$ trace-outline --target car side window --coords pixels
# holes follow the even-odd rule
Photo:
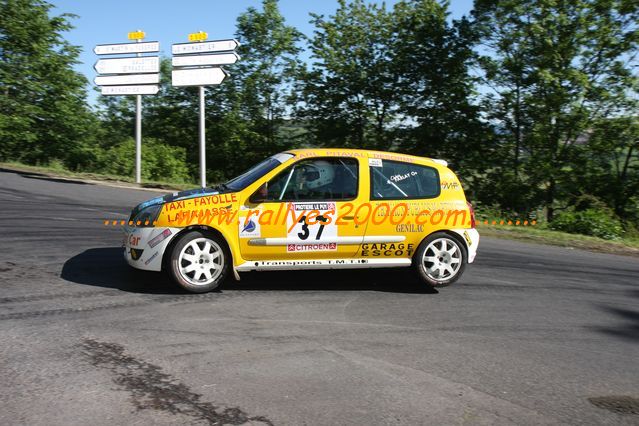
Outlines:
[[[268,182],[267,201],[306,201],[329,200],[348,200],[356,198],[358,185],[358,163],[356,159],[350,158],[337,158],[329,157],[303,160],[294,164],[279,174]]]
[[[439,175],[436,169],[431,167],[415,164],[386,160],[382,160],[380,165],[370,166],[371,184],[371,199],[404,199],[415,198],[420,199],[437,197],[440,192],[440,188]]]

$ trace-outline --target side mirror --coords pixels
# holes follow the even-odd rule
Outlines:
[[[267,200],[268,190],[268,183],[266,182],[260,186],[249,198],[249,202],[255,204],[261,203],[266,201]]]

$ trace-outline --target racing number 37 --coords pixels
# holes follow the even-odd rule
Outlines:
[[[293,211],[297,211],[300,216],[292,214],[287,217],[287,237],[291,240],[296,240],[300,242],[320,242],[337,237],[338,231],[333,216],[336,210],[335,203],[314,203],[312,204],[294,204]]]
[[[300,240],[307,240],[310,235],[310,231],[306,216],[301,216],[299,220],[298,219],[298,224],[301,224],[301,231],[296,234]],[[329,219],[319,214],[316,219],[317,228],[318,228],[314,238],[315,240],[320,241],[324,228],[329,221]]]

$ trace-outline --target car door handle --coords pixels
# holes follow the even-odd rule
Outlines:
[[[355,216],[343,216],[342,219],[347,220],[354,220],[355,218]]]

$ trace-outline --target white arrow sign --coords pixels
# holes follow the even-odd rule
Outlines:
[[[160,80],[159,73],[153,74],[137,74],[125,75],[103,76],[99,76],[95,77],[94,82],[97,85],[103,86],[116,85],[126,85],[149,84],[158,84]]]
[[[182,56],[172,57],[172,65],[177,67],[182,66],[194,66],[217,65],[228,65],[236,63],[240,58],[236,53],[231,53],[220,54],[202,55]]]
[[[172,55],[186,54],[230,51],[235,50],[240,44],[234,39],[228,39],[226,40],[221,40],[202,42],[198,42],[174,44],[172,46]]]
[[[130,43],[98,45],[94,47],[94,53],[98,55],[118,54],[141,53],[158,52],[160,43],[156,41],[154,42]]]
[[[131,85],[129,86],[105,86],[101,88],[102,95],[153,95],[157,94],[159,90],[159,86],[155,85]]]
[[[94,66],[94,69],[101,74],[123,74],[146,73],[155,73],[159,72],[159,57],[155,56],[148,57],[121,58],[109,59],[99,59]]]
[[[172,86],[195,86],[216,85],[221,83],[226,76],[226,72],[220,68],[202,68],[198,69],[172,70]]]

